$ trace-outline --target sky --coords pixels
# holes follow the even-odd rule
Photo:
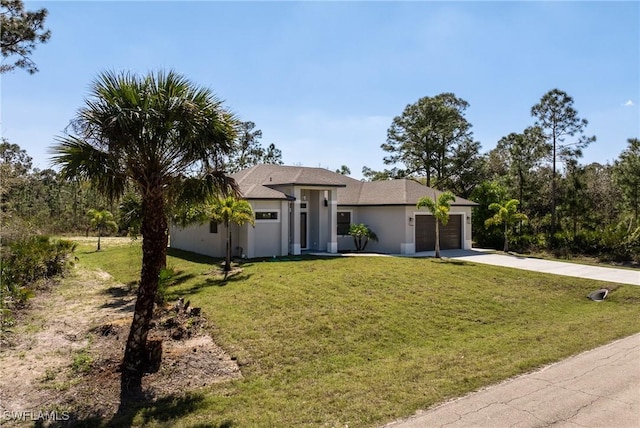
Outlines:
[[[33,75],[19,69],[0,76],[0,128],[2,136],[26,150],[39,170],[52,167],[50,149],[87,98],[90,85],[101,71],[129,71],[142,74],[171,69],[212,90],[239,119],[254,122],[263,133],[262,145],[273,143],[282,151],[284,164],[337,169],[347,164],[353,178],[361,178],[362,166],[384,170],[386,132],[395,116],[422,97],[451,92],[470,103],[465,115],[484,154],[493,148],[501,137],[535,124],[530,110],[546,92],[558,88],[571,96],[579,116],[589,121],[585,134],[597,136],[597,141],[585,149],[581,163],[612,163],[627,146],[627,138],[640,138],[640,2],[481,2],[364,2],[314,2],[123,1],[27,2],[26,9],[48,8],[47,27],[53,32],[50,41],[37,47],[32,56],[40,71]]]

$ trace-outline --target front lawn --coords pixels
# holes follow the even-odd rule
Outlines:
[[[640,288],[449,260],[372,257],[300,258],[288,261],[250,261],[226,282],[211,274],[211,259],[171,250],[167,266],[175,268],[177,284],[169,289],[170,300],[181,296],[202,310],[213,324],[212,337],[240,363],[244,379],[210,386],[185,400],[188,412],[172,406],[139,410],[133,423],[178,426],[315,426],[377,426],[451,398],[591,348],[640,331]],[[121,283],[135,282],[139,271],[140,245],[109,247],[99,253],[83,247],[77,252],[81,266],[106,269]],[[606,301],[598,304],[585,298],[590,291],[606,285],[613,289]]]

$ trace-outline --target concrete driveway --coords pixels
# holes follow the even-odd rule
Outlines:
[[[636,334],[551,365],[533,373],[520,376],[419,413],[414,417],[386,425],[387,428],[489,427],[493,428],[510,427],[595,427],[635,428],[640,427],[640,334]]]
[[[633,285],[640,285],[640,270],[610,268],[546,260],[521,256],[495,253],[491,250],[474,249],[472,250],[445,250],[440,252],[442,257],[471,262],[507,267],[553,274]],[[415,257],[435,256],[435,251],[416,253]]]

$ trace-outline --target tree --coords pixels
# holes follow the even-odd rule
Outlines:
[[[541,128],[535,126],[526,128],[523,133],[512,133],[504,137],[499,140],[495,150],[503,154],[503,158],[506,163],[511,181],[515,182],[515,186],[519,200],[524,206],[525,195],[525,191],[530,190],[531,178],[532,171],[541,164],[549,149],[547,145]]]
[[[473,208],[472,223],[473,239],[476,244],[481,247],[498,248],[502,243],[502,234],[500,234],[493,229],[484,229],[484,219],[493,214],[489,207],[492,203],[503,201],[507,198],[507,188],[499,181],[493,181],[485,181],[479,184],[474,190],[471,196],[471,200],[479,204],[479,205]]]
[[[429,210],[436,219],[435,226],[435,233],[436,237],[435,242],[435,257],[440,259],[439,226],[440,222],[443,226],[447,225],[449,218],[450,204],[455,201],[455,197],[453,193],[447,191],[442,193],[437,198],[435,192],[433,199],[426,197],[422,197],[417,204],[417,209],[425,207]]]
[[[223,198],[217,198],[212,200],[209,210],[209,217],[216,222],[224,224],[227,233],[225,265],[224,267],[225,275],[231,270],[232,239],[231,224],[236,224],[240,226],[246,223],[255,224],[254,214],[250,204],[246,200],[240,199],[230,196]]]
[[[619,158],[614,165],[614,173],[615,181],[621,189],[627,204],[634,214],[634,218],[637,224],[639,215],[640,203],[640,140],[636,138],[628,139],[628,147],[620,154]]]
[[[351,224],[349,230],[348,234],[353,237],[355,248],[356,246],[356,251],[364,251],[370,239],[371,240],[378,243],[378,237],[367,225],[363,224]]]
[[[0,64],[0,73],[4,73],[20,67],[32,74],[39,70],[30,57],[37,43],[46,43],[52,35],[50,31],[44,29],[44,22],[48,13],[47,9],[40,9],[34,12],[25,11],[22,0],[0,0],[0,45],[2,57],[7,58],[13,56],[19,57],[13,64]]]
[[[351,171],[348,166],[344,165],[343,164],[340,168],[335,171],[336,173],[347,176],[351,174]]]
[[[118,207],[119,213],[119,229],[127,231],[127,234],[133,238],[136,238],[140,232],[140,229],[142,217],[142,208],[139,196],[134,192],[131,191],[124,194]]]
[[[504,252],[508,252],[508,240],[511,226],[517,221],[525,221],[529,219],[525,214],[517,212],[519,201],[516,199],[511,199],[503,204],[499,203],[493,203],[488,207],[492,210],[497,212],[493,216],[485,220],[485,227],[504,224]]]
[[[363,181],[384,181],[393,179],[406,178],[406,174],[405,171],[394,167],[394,168],[390,170],[386,169],[382,171],[376,171],[364,165],[362,169]]]
[[[53,161],[62,167],[61,174],[68,179],[77,178],[90,180],[93,186],[108,196],[114,198],[123,195],[130,179],[140,197],[142,209],[142,268],[133,318],[123,360],[123,388],[129,386],[140,390],[142,374],[148,364],[146,353],[147,336],[155,302],[160,271],[165,266],[168,240],[168,211],[176,201],[200,201],[217,194],[234,194],[238,192],[236,183],[214,167],[216,160],[230,153],[233,147],[235,119],[209,89],[197,86],[184,77],[172,71],[161,72],[140,76],[125,72],[117,74],[113,72],[102,73],[92,84],[90,95],[72,123],[72,129],[76,135],[68,134],[58,138],[58,143],[53,149]]]
[[[240,122],[238,126],[238,137],[234,144],[234,150],[228,158],[226,162],[226,171],[233,173],[252,166],[260,164],[275,164],[282,165],[282,152],[272,143],[266,149],[260,144],[259,140],[262,136],[262,131],[258,129],[254,130],[256,125],[250,121]]]
[[[387,142],[380,147],[390,154],[384,158],[384,163],[388,165],[400,164],[404,166],[403,172],[405,176],[419,176],[426,177],[426,186],[442,189],[467,186],[457,181],[468,178],[467,172],[471,171],[473,176],[477,170],[480,144],[472,139],[471,125],[463,115],[469,104],[451,93],[445,93],[432,97],[423,97],[414,104],[407,105],[401,116],[396,116],[387,132]]]
[[[112,213],[104,209],[90,209],[87,213],[90,223],[90,227],[98,232],[98,236],[97,251],[101,251],[101,236],[106,232],[111,231],[115,232],[118,230],[118,226],[114,219]]]
[[[551,204],[551,235],[555,234],[557,222],[556,210],[557,200],[557,161],[566,162],[571,159],[582,157],[582,150],[595,140],[595,136],[587,137],[582,134],[588,123],[587,119],[580,119],[577,112],[573,107],[574,100],[566,93],[557,89],[553,89],[544,95],[539,102],[531,108],[531,115],[536,118],[536,126],[540,127],[547,142],[550,142],[549,147],[551,151],[550,156],[552,163],[552,176],[551,183],[552,187]],[[567,137],[575,137],[579,138],[566,141]]]

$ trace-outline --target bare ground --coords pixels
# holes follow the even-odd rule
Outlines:
[[[14,331],[4,336],[6,341],[0,344],[0,425],[24,424],[25,420],[41,426],[42,421],[35,421],[42,413],[71,425],[76,421],[107,421],[115,415],[120,405],[120,377],[119,368],[133,312],[134,296],[124,285],[116,283],[107,273],[76,269],[72,275],[47,291],[42,291],[30,301],[28,308],[19,313]],[[235,361],[218,346],[207,332],[207,321],[201,316],[192,316],[184,312],[177,314],[171,306],[158,309],[149,338],[163,340],[162,362],[158,371],[144,376],[143,387],[146,403],[152,403],[167,397],[179,396],[217,382],[222,382],[241,377],[239,368]]]

